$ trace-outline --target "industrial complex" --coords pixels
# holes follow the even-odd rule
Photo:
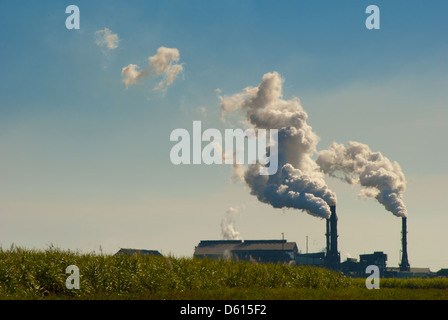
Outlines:
[[[322,252],[310,253],[299,253],[296,243],[283,240],[203,240],[195,247],[194,256],[198,258],[229,259],[229,258],[241,261],[250,261],[262,263],[277,262],[299,265],[310,265],[328,268],[334,270],[340,271],[347,275],[357,277],[364,277],[365,273],[366,267],[370,265],[376,265],[379,269],[381,277],[398,277],[402,278],[417,277],[431,277],[444,275],[447,270],[443,269],[438,272],[431,272],[429,268],[411,268],[408,258],[407,249],[407,218],[402,217],[402,235],[401,240],[402,244],[401,257],[401,262],[398,268],[387,267],[387,255],[383,252],[377,251],[370,254],[361,254],[358,259],[349,258],[345,261],[341,263],[340,253],[338,249],[338,237],[337,226],[338,220],[336,212],[336,206],[330,206],[331,214],[329,219],[326,219],[326,250]]]
[[[338,248],[338,239],[336,206],[330,206],[331,212],[330,218],[326,220],[326,251],[311,253],[300,253],[295,242],[289,242],[284,239],[278,240],[203,240],[195,247],[193,257],[198,258],[208,258],[216,260],[225,259],[233,259],[237,261],[248,261],[256,263],[285,263],[295,265],[309,265],[322,267],[342,272],[348,276],[357,277],[365,277],[367,265],[376,265],[380,272],[380,276],[386,278],[390,277],[399,278],[448,276],[448,269],[442,269],[437,272],[431,272],[429,268],[412,268],[409,263],[407,249],[407,218],[402,216],[401,245],[401,261],[398,267],[387,267],[387,254],[381,251],[376,251],[370,254],[360,254],[359,259],[349,258],[342,262]],[[117,254],[131,255],[136,254],[162,256],[158,251],[151,250],[121,249]]]

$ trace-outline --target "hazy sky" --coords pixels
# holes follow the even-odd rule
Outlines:
[[[201,239],[221,239],[220,223],[229,207],[238,208],[235,227],[244,239],[280,239],[283,232],[287,240],[296,242],[303,253],[308,235],[310,253],[325,248],[325,221],[300,211],[275,209],[257,200],[242,183],[230,184],[231,169],[229,165],[172,165],[169,156],[173,144],[168,137],[174,128],[192,130],[193,120],[201,120],[203,128],[227,128],[221,120],[219,95],[234,95],[248,86],[257,86],[265,73],[276,71],[284,78],[283,93],[285,99],[299,98],[309,117],[307,122],[321,139],[316,149],[324,150],[333,142],[359,141],[399,163],[408,181],[404,198],[408,211],[408,253],[411,267],[430,267],[434,271],[448,266],[447,152],[448,122],[448,28],[446,23],[447,1],[426,1],[247,1],[164,0],[155,1],[0,1],[0,247],[8,248],[13,244],[30,248],[45,248],[51,244],[66,249],[112,253],[122,248],[152,249],[177,256],[190,256]],[[380,250],[388,254],[388,266],[399,266],[401,221],[373,199],[358,199],[359,188],[328,178],[327,183],[338,196],[339,242],[342,258]],[[126,88],[121,69],[134,63],[142,71],[160,47],[177,48],[182,69],[165,89],[155,90],[165,74],[151,76]],[[367,30],[365,7],[374,3],[380,7],[380,30]],[[80,8],[80,29],[67,30],[65,9],[72,3]],[[99,35],[117,35],[109,39],[112,49],[96,41]],[[95,33],[106,28],[111,32]]]

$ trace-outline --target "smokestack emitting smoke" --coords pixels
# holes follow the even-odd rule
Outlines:
[[[392,212],[395,216],[402,217],[407,217],[407,210],[402,198],[406,187],[406,180],[400,166],[396,161],[392,162],[379,152],[372,152],[367,145],[357,142],[349,142],[347,147],[334,141],[330,146],[328,150],[320,151],[316,161],[324,173],[342,180],[350,184],[359,184],[365,188],[361,190],[360,197],[372,197],[385,206],[386,210]]]
[[[221,233],[224,241],[225,240],[240,240],[240,233],[235,230],[235,217],[238,213],[238,210],[232,207],[230,207],[226,212],[225,217],[222,219],[221,224]]]
[[[338,240],[337,223],[338,219],[336,213],[336,206],[330,206],[331,210],[331,214],[330,219],[326,219],[326,240],[327,244],[326,259],[327,266],[334,269],[338,269],[340,262],[340,254],[338,251]]]
[[[249,186],[253,195],[257,196],[258,200],[271,205],[275,208],[292,208],[304,210],[311,215],[324,218],[330,218],[330,205],[336,205],[336,195],[327,186],[324,180],[324,176],[316,162],[311,158],[316,152],[316,148],[319,138],[307,123],[308,116],[301,105],[299,99],[295,97],[289,100],[283,100],[282,95],[283,80],[277,72],[265,73],[258,87],[247,87],[240,93],[227,97],[220,96],[222,113],[223,117],[230,113],[238,110],[242,112],[249,123],[256,129],[278,129],[278,172],[269,176],[259,174],[261,164],[250,164],[244,171],[240,171],[242,180]]]
[[[400,271],[410,271],[410,265],[408,260],[407,247],[407,219],[406,217],[402,217],[402,257],[400,265]]]
[[[149,64],[145,69],[141,70],[139,66],[134,64],[130,64],[127,66],[122,68],[122,80],[127,89],[131,85],[137,83],[138,80],[147,78],[153,75],[162,75],[163,78],[154,89],[157,90],[163,89],[171,85],[177,76],[183,69],[183,64],[177,64],[180,58],[179,50],[175,48],[160,47],[155,55],[148,58]]]

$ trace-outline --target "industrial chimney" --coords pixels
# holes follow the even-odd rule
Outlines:
[[[400,266],[400,271],[410,271],[410,265],[408,260],[407,249],[407,219],[406,217],[402,217],[402,256]]]
[[[326,251],[326,257],[329,257],[330,249],[330,219],[326,219]]]
[[[327,229],[326,236],[327,245],[326,258],[326,263],[328,268],[333,269],[338,269],[340,265],[340,255],[338,251],[337,238],[338,238],[337,229],[337,223],[336,206],[332,205],[334,206],[330,206],[331,214],[329,219],[327,219],[326,224]]]

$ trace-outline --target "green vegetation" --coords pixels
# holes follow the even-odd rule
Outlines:
[[[97,254],[83,254],[51,248],[43,251],[12,248],[8,250],[0,249],[0,299],[225,299],[408,299],[448,299],[448,279],[381,279],[381,290],[369,290],[365,288],[365,280],[348,278],[341,274],[323,268],[294,266],[279,264],[257,264],[249,262],[166,257],[116,256]],[[67,290],[65,282],[68,276],[64,271],[68,265],[77,265],[80,271],[80,289]]]

